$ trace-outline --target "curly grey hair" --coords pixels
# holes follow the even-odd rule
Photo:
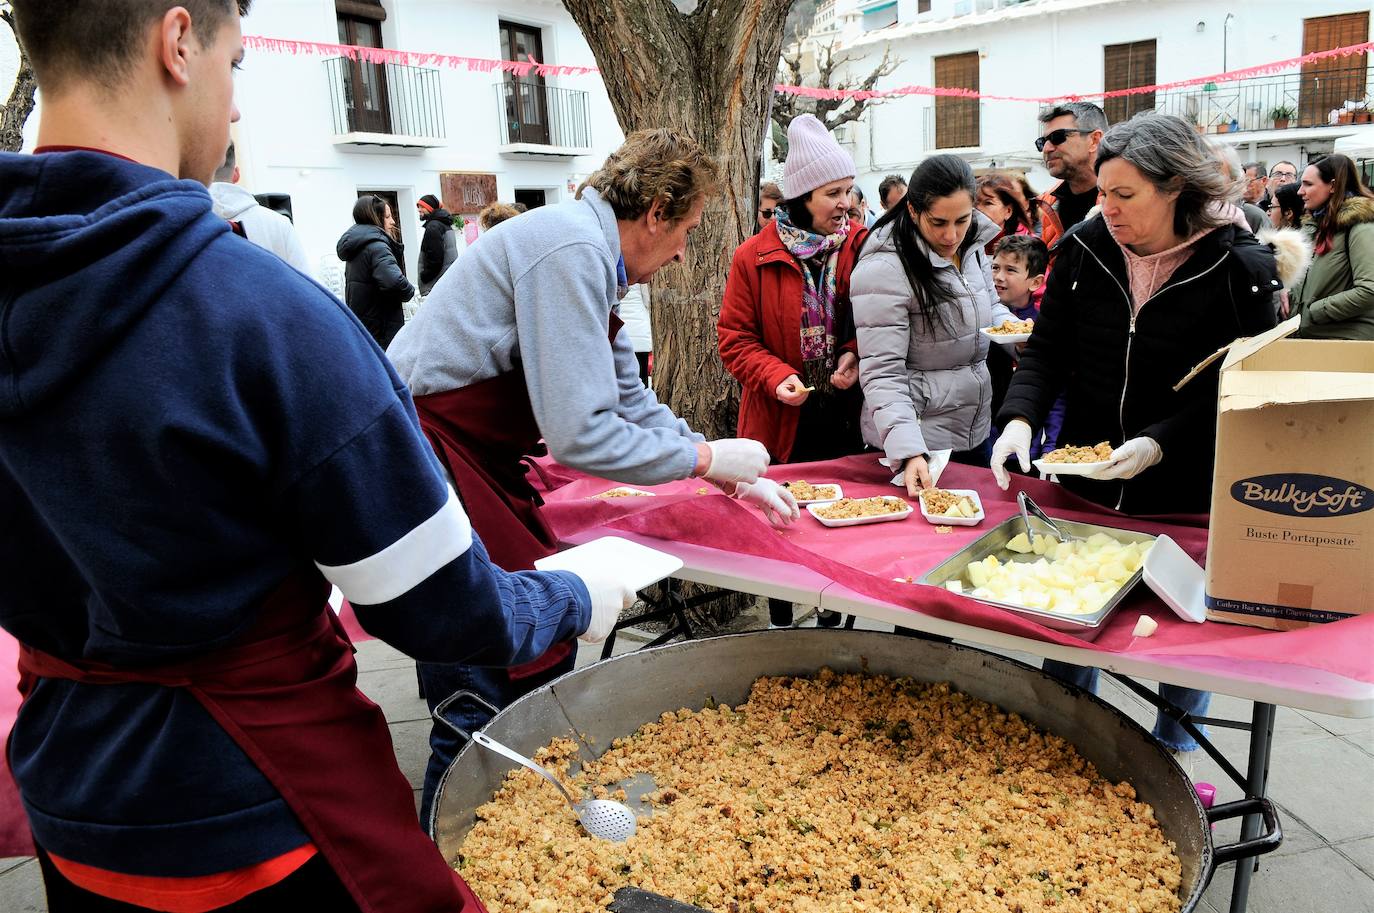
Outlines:
[[[1222,175],[1217,159],[1191,124],[1176,116],[1144,112],[1109,129],[1100,143],[1094,168],[1098,173],[1104,163],[1118,157],[1130,163],[1161,192],[1177,192],[1174,219],[1174,232],[1183,237],[1191,237],[1199,232],[1226,224],[1230,221],[1220,204],[1229,203],[1230,181]]]

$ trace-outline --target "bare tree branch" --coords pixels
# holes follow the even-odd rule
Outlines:
[[[816,99],[779,93],[772,110],[774,149],[774,157],[780,161],[785,159],[787,152],[786,130],[794,118],[804,113],[814,114],[831,131],[844,124],[858,121],[869,108],[881,104],[882,99]],[[894,72],[902,61],[892,56],[890,46],[884,48],[883,57],[874,69],[859,81],[837,79],[836,75],[853,61],[842,53],[837,58],[833,41],[818,47],[814,86],[822,89],[872,91],[880,79]],[[802,49],[799,44],[783,55],[784,79],[791,85],[804,85],[802,71]]]

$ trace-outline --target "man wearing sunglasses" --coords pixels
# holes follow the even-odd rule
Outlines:
[[[1093,165],[1099,143],[1107,126],[1105,114],[1099,106],[1085,102],[1072,102],[1048,108],[1040,114],[1041,135],[1034,144],[1042,154],[1046,168],[1060,183],[1041,196],[1044,225],[1043,240],[1052,247],[1058,237],[1084,219],[1097,200],[1097,178]]]

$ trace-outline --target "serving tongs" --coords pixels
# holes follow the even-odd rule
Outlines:
[[[1018,505],[1028,541],[1033,542],[1035,533],[1031,525],[1030,519],[1032,515],[1046,526],[1062,544],[1075,540],[1072,536],[1059,527],[1024,491],[1019,491],[1017,497]]]

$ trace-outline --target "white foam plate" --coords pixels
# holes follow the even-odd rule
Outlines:
[[[829,498],[805,500],[797,499],[798,506],[806,506],[812,504],[824,504],[836,501],[843,497],[843,491],[841,486],[835,483],[809,483],[816,487],[827,487],[831,488],[835,491],[835,495]]]
[[[1001,343],[1020,343],[1028,341],[1032,337],[1030,333],[1007,334],[995,333],[990,332],[990,328],[980,328],[981,333],[994,342]]]
[[[953,495],[969,497],[975,505],[977,512],[973,518],[957,517],[935,514],[931,514],[927,511],[924,498],[918,498],[921,512],[926,521],[934,525],[957,526],[975,526],[985,519],[985,515],[978,492],[974,490],[952,489],[944,489]]]
[[[580,575],[596,574],[622,578],[637,592],[674,574],[684,566],[680,558],[617,536],[606,536],[534,561],[536,569],[543,571],[558,570],[571,571]]]
[[[615,497],[607,497],[613,493],[623,493],[627,496],[633,497],[638,496],[655,496],[655,493],[627,486],[618,486],[588,497],[601,500],[619,500]]]
[[[1084,476],[1111,465],[1111,461],[1103,461],[1088,463],[1071,463],[1049,462],[1042,459],[1032,460],[1034,466],[1045,476],[1055,475],[1062,476]]]
[[[901,498],[893,496],[882,496],[887,500],[901,502],[905,507],[905,511],[874,516],[839,519],[830,519],[817,514],[818,505],[808,505],[806,509],[821,524],[828,527],[842,527],[903,520],[910,516],[914,511],[909,502]],[[823,507],[829,505],[819,505]]]

